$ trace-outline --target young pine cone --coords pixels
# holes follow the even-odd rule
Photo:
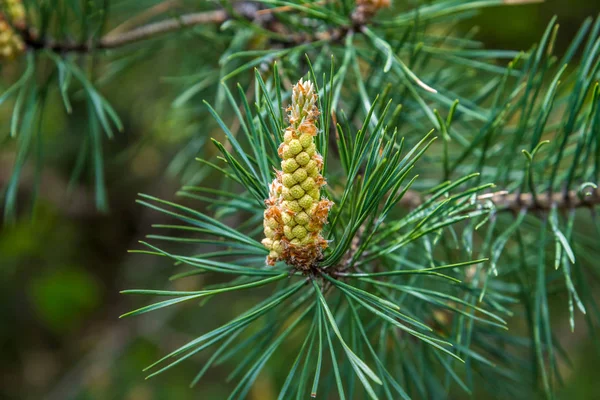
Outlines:
[[[264,228],[265,238],[262,242],[270,251],[266,262],[271,265],[280,260],[303,270],[308,270],[322,257],[323,251],[327,246],[327,242],[321,235],[323,226],[327,221],[328,212],[334,203],[320,196],[320,187],[326,184],[321,172],[323,164],[321,155],[317,153],[314,138],[318,132],[315,123],[319,113],[316,103],[317,97],[312,82],[301,80],[293,87],[292,102],[288,108],[290,125],[285,130],[284,139],[279,148],[278,153],[282,160],[281,165],[282,171],[276,171],[276,178],[270,185],[270,197],[265,201],[267,208],[264,214]]]

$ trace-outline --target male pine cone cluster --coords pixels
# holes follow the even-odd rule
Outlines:
[[[24,26],[25,20],[25,10],[20,0],[0,0],[0,5],[3,12],[0,12],[0,60],[12,60],[26,49],[22,39],[8,22],[9,20],[13,26]]]
[[[281,171],[276,171],[276,179],[270,184],[270,198],[265,201],[267,208],[264,214],[264,230],[265,238],[262,242],[270,251],[266,262],[271,265],[280,260],[303,270],[308,270],[322,257],[323,251],[327,246],[327,242],[321,235],[323,226],[327,221],[328,212],[334,203],[320,196],[320,188],[326,183],[321,173],[323,162],[321,155],[317,153],[314,138],[318,132],[315,122],[320,112],[316,105],[317,97],[312,82],[300,80],[293,88],[291,105],[287,108],[290,125],[284,131],[284,140],[278,150],[281,160]]]

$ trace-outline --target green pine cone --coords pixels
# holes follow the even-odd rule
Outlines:
[[[280,169],[270,188],[270,197],[266,200],[267,208],[264,215],[264,228],[265,238],[262,242],[270,251],[266,261],[270,265],[281,260],[302,270],[307,270],[314,266],[322,256],[324,250],[327,246],[327,242],[321,234],[324,225],[327,221],[327,215],[333,203],[327,199],[321,198],[319,189],[326,183],[321,173],[323,163],[321,155],[317,153],[314,138],[317,134],[316,119],[319,113],[316,103],[317,97],[312,82],[301,80],[293,87],[292,102],[288,109],[290,126],[286,128],[278,153],[282,160]]]

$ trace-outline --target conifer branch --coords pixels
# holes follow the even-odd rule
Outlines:
[[[46,49],[58,52],[74,52],[85,53],[97,50],[113,49],[183,29],[201,25],[219,25],[234,17],[224,9],[216,10],[190,13],[156,22],[149,23],[124,32],[114,31],[94,42],[57,41],[51,38],[40,37],[36,30],[24,25],[17,27],[27,46],[34,49]],[[237,15],[250,21],[259,20],[265,23],[269,18],[258,14],[261,5],[251,2],[246,1],[235,4],[234,10]]]
[[[532,211],[548,211],[554,207],[558,209],[569,209],[587,207],[592,207],[600,205],[600,189],[595,189],[583,195],[574,190],[568,191],[564,193],[554,193],[549,196],[545,195],[539,195],[535,197],[530,193],[516,193],[508,194],[505,192],[494,193],[491,197],[485,199],[492,202],[499,211],[518,211],[522,209],[526,209]]]
[[[584,193],[574,190],[546,195],[538,195],[535,197],[530,193],[508,193],[505,191],[500,191],[479,196],[476,199],[481,203],[490,202],[494,205],[497,212],[509,211],[516,212],[523,210],[542,212],[548,212],[554,207],[561,210],[580,208],[591,208],[600,205],[600,188],[589,190]],[[426,198],[416,191],[410,189],[403,197],[399,204],[403,207],[413,209],[421,205]]]
[[[101,50],[114,49],[176,31],[200,25],[219,25],[233,18],[224,8],[216,10],[184,14],[180,16],[146,24],[123,32],[117,29],[96,41],[77,42],[73,41],[58,41],[51,38],[41,37],[36,30],[23,24],[17,27],[20,34],[27,47],[34,49],[46,49],[61,53],[86,53]],[[289,32],[285,30],[281,23],[276,23],[274,15],[281,11],[273,9],[261,9],[258,4],[251,2],[241,2],[234,7],[236,13],[247,20],[259,23],[262,27],[277,33],[284,34],[290,39],[285,42],[299,44],[322,40],[334,41],[343,39],[350,31],[360,31],[377,10],[377,7],[365,12],[364,7],[358,7],[352,15],[352,26],[340,27],[310,35]]]
[[[58,52],[75,52],[86,53],[94,50],[111,49],[120,47],[157,36],[179,30],[185,28],[203,24],[219,24],[225,22],[229,17],[225,10],[216,10],[212,11],[186,14],[181,16],[147,24],[122,33],[108,35],[102,38],[97,42],[59,42],[52,39],[40,37],[33,29],[29,28],[22,29],[20,32],[27,46],[34,49],[46,49]]]

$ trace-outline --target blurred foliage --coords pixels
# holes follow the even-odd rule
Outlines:
[[[89,274],[76,268],[70,267],[59,267],[45,274],[33,277],[29,291],[29,296],[35,312],[40,320],[44,322],[50,330],[57,334],[65,334],[81,325],[82,319],[99,305],[99,289],[97,284]]]

